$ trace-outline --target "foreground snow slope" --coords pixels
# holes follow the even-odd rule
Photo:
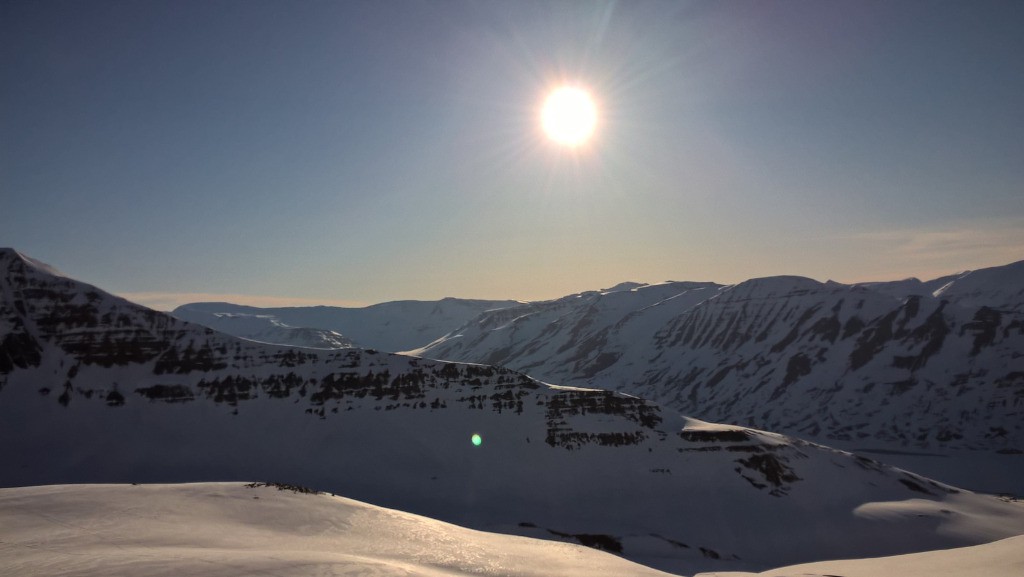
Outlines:
[[[563,576],[568,577],[653,577],[669,575],[593,549],[577,545],[476,531],[423,517],[335,496],[297,493],[272,487],[249,487],[240,483],[206,483],[181,485],[72,485],[0,489],[0,574],[23,577],[62,575],[109,577],[146,577],[167,576],[218,577],[244,575],[304,576],[447,577],[458,575],[525,577]]]
[[[692,420],[645,400],[612,392],[551,386],[505,368],[434,361],[354,349],[326,351],[265,345],[233,338],[138,306],[57,274],[10,250],[0,253],[0,486],[95,482],[166,482],[259,479],[293,482],[479,529],[569,540],[618,552],[629,559],[676,572],[735,569],[752,570],[829,558],[878,556],[981,543],[1024,533],[1024,513],[1018,505],[963,491],[869,459],[773,433]],[[474,432],[484,437],[480,447],[469,443]],[[902,511],[913,502],[913,513],[886,514],[889,509]]]
[[[1024,574],[1024,535],[987,544],[968,547],[897,556],[868,559],[829,561],[786,567],[760,573],[725,572],[703,573],[698,577],[910,577],[1019,577]]]
[[[265,574],[278,576],[349,575],[448,577],[453,575],[597,577],[649,577],[669,575],[596,550],[577,545],[476,531],[427,518],[340,497],[306,493],[266,485],[236,482],[169,485],[69,485],[0,489],[0,574],[27,577],[57,575],[135,577],[190,575],[200,577]],[[730,572],[701,573],[700,577],[974,577],[1017,577],[1024,574],[1024,535],[976,546],[889,557],[819,562],[770,570],[762,573]]]

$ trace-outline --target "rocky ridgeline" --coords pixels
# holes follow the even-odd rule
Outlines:
[[[702,283],[669,283],[606,293],[590,293],[486,314],[415,353],[432,358],[498,364],[515,368],[543,380],[577,386],[622,390],[696,417],[819,438],[913,448],[960,448],[1016,452],[1024,449],[1024,283],[1024,262],[934,281],[848,285],[796,277],[760,278],[729,287]]]
[[[835,557],[874,556],[977,541],[978,536],[954,537],[933,528],[992,510],[1014,520],[1021,516],[1015,504],[969,494],[859,456],[749,428],[692,421],[647,400],[607,390],[548,385],[508,368],[430,360],[360,349],[317,350],[270,345],[239,339],[157,313],[63,276],[13,251],[0,251],[0,439],[0,486],[96,482],[168,482],[219,479],[278,479],[293,487],[312,487],[469,526],[574,541],[683,572],[786,565],[827,553]],[[849,514],[864,504],[914,500],[936,505],[912,519],[879,519]],[[916,315],[893,316],[892,330],[916,330],[911,319],[929,316],[923,305]],[[665,346],[694,346],[683,325],[680,333],[665,332]],[[628,301],[602,302],[590,310],[624,311]],[[743,352],[742,339],[722,335],[720,344]],[[585,324],[572,327],[583,342],[591,338]],[[840,312],[837,344],[848,320]],[[778,519],[786,519],[787,532],[777,532]],[[819,324],[811,314],[799,326]],[[813,340],[831,339],[831,328]],[[771,329],[765,341],[780,342]]]
[[[650,435],[642,431],[660,423],[657,406],[631,397],[599,390],[548,389],[521,373],[498,367],[432,361],[360,349],[318,350],[268,345],[242,340],[139,306],[72,279],[57,276],[12,250],[0,254],[0,268],[5,272],[0,317],[7,328],[0,342],[0,389],[13,369],[47,369],[46,355],[58,365],[38,391],[65,407],[79,399],[120,407],[131,402],[188,403],[203,399],[237,409],[240,404],[262,398],[295,399],[305,413],[322,418],[356,407],[388,411],[399,409],[435,411],[457,406],[475,410],[523,414],[525,402],[546,407],[549,445],[572,449],[587,444],[616,445],[635,444]],[[94,367],[110,369],[143,368],[145,384],[122,383],[99,389],[84,369]],[[589,413],[616,416],[626,429],[592,433],[574,432],[564,416]]]

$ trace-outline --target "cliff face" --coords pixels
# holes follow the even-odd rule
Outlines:
[[[414,353],[433,358],[502,364],[552,382],[619,390],[659,402],[662,406],[702,418],[732,422],[818,438],[912,449],[952,448],[1016,452],[1024,449],[1024,312],[1024,266],[1023,262],[924,283],[916,281],[851,285],[793,277],[760,278],[729,287],[704,283],[669,283],[606,293],[590,293],[486,314]]]
[[[524,412],[524,397],[543,389],[550,431],[543,437],[551,446],[574,447],[589,443],[613,444],[608,434],[620,440],[645,437],[643,432],[576,433],[567,427],[562,414],[604,414],[640,427],[653,428],[660,420],[658,408],[636,398],[598,390],[551,389],[522,374],[498,367],[431,361],[361,349],[324,350],[268,345],[235,338],[134,304],[77,281],[63,277],[13,250],[0,253],[0,270],[5,270],[0,315],[4,329],[0,346],[0,387],[12,373],[31,372],[41,381],[40,396],[54,396],[61,406],[103,398],[111,406],[120,406],[138,398],[175,403],[204,400],[234,408],[245,401],[264,398],[291,399],[309,414],[324,418],[359,401],[371,400],[373,410],[418,409],[440,410],[450,405],[482,410]],[[107,376],[127,375],[126,382],[104,382]]]
[[[1010,519],[1006,531],[1024,531],[1024,516],[1017,505],[968,493],[868,459],[772,433],[687,419],[652,402],[619,393],[544,384],[507,368],[427,360],[360,349],[318,350],[268,345],[237,339],[154,312],[67,278],[13,251],[1,252],[0,364],[0,485],[68,483],[281,479],[477,528],[577,541],[677,571],[770,567],[815,558],[879,555],[949,546],[993,538],[951,528],[956,519],[996,513]],[[850,514],[865,504],[905,501],[914,498],[933,504],[925,522]],[[474,433],[483,439],[478,447],[469,441]],[[776,531],[781,519],[789,529]]]

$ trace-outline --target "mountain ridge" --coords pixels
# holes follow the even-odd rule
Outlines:
[[[393,352],[422,344],[445,334],[484,311],[513,305],[517,302],[447,297],[436,301],[402,300],[355,308],[326,306],[261,308],[235,304],[201,302],[184,304],[171,311],[171,315],[183,320],[199,323],[236,336],[280,344],[307,346],[318,348],[344,348],[355,346]],[[313,331],[313,334],[283,331],[282,328]],[[316,331],[327,331],[318,338]]]
[[[1016,452],[1024,447],[1024,358],[1018,352],[1024,348],[1024,262],[938,278],[935,283],[859,284],[823,283],[802,277],[782,276],[753,279],[733,285],[706,285],[703,294],[685,290],[656,303],[639,300],[610,313],[599,293],[568,307],[562,300],[502,310],[503,324],[485,314],[431,344],[406,352],[431,358],[486,362],[512,367],[545,381],[618,390],[653,400],[684,413],[715,421],[740,422],[748,426],[835,441],[878,441],[882,446],[920,450],[939,447]],[[635,293],[616,293],[620,299]]]
[[[0,460],[0,485],[100,482],[158,482],[275,478],[479,529],[585,542],[662,569],[677,571],[755,569],[817,559],[890,554],[977,543],[1024,532],[1024,509],[996,498],[967,492],[860,456],[774,433],[687,419],[652,402],[610,391],[548,385],[506,368],[434,361],[359,349],[319,350],[268,345],[241,340],[146,309],[74,280],[53,276],[0,252],[0,357],[10,361],[0,373]],[[915,498],[929,505],[909,516],[883,517],[850,513],[870,504],[900,503]],[[983,531],[963,526],[963,519],[998,519],[1006,522],[982,521]],[[482,437],[479,447],[469,441],[472,433]]]

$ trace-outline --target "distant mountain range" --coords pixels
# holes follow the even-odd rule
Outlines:
[[[180,306],[170,313],[176,318],[201,324],[232,335],[262,342],[328,349],[358,347],[393,352],[417,347],[446,334],[485,312],[518,304],[514,301],[497,301],[448,298],[437,301],[397,301],[359,308],[325,306],[264,308],[214,302],[192,303]]]
[[[568,540],[604,549],[645,564],[673,571],[760,569],[818,559],[876,556],[980,543],[1024,533],[1024,510],[1016,503],[964,491],[859,456],[773,433],[694,420],[635,396],[600,390],[549,385],[507,368],[429,360],[358,349],[318,350],[264,344],[233,337],[141,307],[69,278],[8,248],[0,256],[0,486],[98,482],[163,482],[266,479],[306,485],[480,529]]]
[[[832,441],[917,450],[970,449],[1019,454],[1024,447],[1024,261],[924,282],[915,280],[851,285],[793,277],[760,278],[733,285],[677,282],[574,295],[553,301],[526,304],[486,313],[439,339],[408,353],[432,358],[494,364],[517,369],[543,381],[623,391],[649,399],[685,414]]]
[[[333,330],[373,347],[431,358],[506,366],[547,382],[622,391],[655,401],[681,413],[854,446],[913,451],[974,450],[1020,454],[1024,446],[1024,263],[1020,262],[923,281],[915,279],[849,285],[797,277],[758,278],[734,285],[682,282],[647,285],[632,283],[543,302],[459,301],[385,303],[364,309],[317,308],[263,309],[218,303],[180,306],[173,315],[240,336],[262,340],[258,330],[241,330],[241,319]],[[274,343],[309,344],[283,335]],[[398,347],[419,340],[416,346]]]
[[[286,324],[271,314],[244,312],[226,312],[206,313],[199,310],[202,305],[220,308],[242,309],[246,307],[217,303],[198,303],[195,309],[182,308],[174,316],[179,319],[197,323],[231,335],[250,340],[270,344],[282,344],[307,348],[328,349],[340,349],[357,347],[351,339],[333,330],[305,327],[297,327]]]

